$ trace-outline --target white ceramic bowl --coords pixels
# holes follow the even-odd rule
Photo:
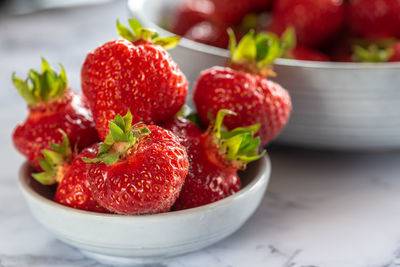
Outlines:
[[[33,215],[39,222],[59,239],[81,250],[84,254],[101,262],[115,264],[130,264],[135,263],[158,262],[164,259],[197,250],[210,245],[228,236],[240,228],[256,210],[262,199],[268,184],[271,170],[270,159],[266,156],[250,164],[247,170],[240,175],[244,187],[238,193],[217,202],[191,209],[152,215],[131,216],[103,214],[78,210],[63,206],[51,200],[55,189],[37,183],[31,176],[31,167],[26,163],[21,167],[19,177],[19,185]]]
[[[354,149],[358,150],[371,149],[387,149],[400,148],[400,63],[386,63],[370,64],[302,61],[283,59],[278,59],[274,67],[279,76],[274,79],[290,92],[293,104],[293,110],[291,118],[287,126],[279,137],[278,141],[302,146],[337,149]],[[224,65],[229,51],[202,44],[183,38],[178,47],[170,52],[190,81],[194,82],[201,71],[215,65]],[[128,4],[131,14],[146,26],[154,29],[164,35],[172,34],[159,26],[166,17],[171,17],[177,4],[186,0],[129,0]]]

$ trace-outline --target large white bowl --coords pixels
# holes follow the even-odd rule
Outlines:
[[[31,167],[26,163],[21,167],[19,177],[19,185],[33,215],[39,222],[59,239],[81,250],[84,254],[101,262],[115,264],[130,264],[135,263],[158,262],[164,259],[197,250],[210,245],[228,236],[240,228],[256,210],[262,199],[268,184],[271,170],[271,164],[267,155],[259,160],[250,164],[247,170],[240,175],[244,187],[238,193],[219,201],[196,208],[153,215],[129,216],[97,213],[78,210],[63,206],[52,201],[54,193],[54,188],[41,185],[31,178]]]
[[[283,59],[277,59],[274,70],[279,74],[274,80],[284,86],[291,94],[293,105],[293,111],[290,121],[277,140],[281,142],[304,146],[337,149],[387,149],[400,148],[400,63],[386,63],[370,64],[302,61]],[[191,82],[195,81],[201,71],[215,65],[224,65],[228,56],[228,51],[199,43],[183,38],[177,48],[170,51],[173,57]],[[160,27],[165,18],[171,17],[177,4],[186,0],[129,0],[128,4],[131,14],[146,26],[154,29],[164,35],[173,34]]]

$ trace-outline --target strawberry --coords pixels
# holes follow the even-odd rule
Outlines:
[[[295,29],[292,27],[288,27],[282,35],[281,40],[282,52],[282,56],[285,58],[300,60],[317,61],[330,61],[330,59],[323,53],[313,49],[309,48],[301,47],[296,47],[297,43]]]
[[[194,101],[201,121],[206,125],[210,124],[209,113],[215,117],[220,109],[230,109],[237,113],[237,117],[228,115],[225,121],[225,125],[230,129],[251,124],[260,124],[260,129],[258,133],[261,139],[261,144],[264,145],[273,139],[281,130],[288,120],[291,109],[291,104],[290,97],[287,91],[278,84],[264,78],[263,76],[267,74],[271,74],[270,65],[281,53],[280,43],[277,37],[272,34],[265,33],[261,33],[256,36],[251,32],[243,37],[237,48],[234,34],[230,30],[231,42],[231,61],[228,63],[229,67],[213,67],[202,72],[195,85],[194,92]]]
[[[83,93],[87,98],[95,121],[96,127],[102,140],[106,137],[108,130],[108,122],[112,120],[116,114],[125,114],[129,109],[132,113],[134,122],[157,123],[167,120],[180,110],[185,101],[188,88],[188,82],[183,74],[164,48],[171,48],[177,44],[179,37],[173,37],[159,38],[157,34],[142,28],[136,20],[129,20],[132,32],[117,22],[118,31],[126,40],[116,40],[105,43],[87,55],[81,71]]]
[[[42,73],[32,70],[29,71],[28,78],[24,80],[17,78],[14,73],[12,79],[16,88],[20,94],[26,101],[28,105],[29,114],[23,123],[18,125],[13,132],[12,139],[17,150],[22,153],[35,168],[41,170],[38,160],[41,156],[41,150],[50,148],[50,143],[61,143],[62,139],[62,135],[58,129],[61,129],[67,133],[70,139],[72,146],[76,146],[81,149],[98,141],[98,137],[87,102],[82,96],[71,91],[67,85],[67,80],[64,68],[61,65],[61,71],[59,75],[51,69],[47,61],[42,59]]]
[[[252,1],[246,0],[234,0],[236,1],[228,0],[211,0],[214,4],[214,11],[212,15],[211,21],[217,24],[224,25],[232,25],[240,23],[243,18],[246,14],[252,10]]]
[[[184,36],[185,37],[191,40],[202,43],[222,48],[228,48],[229,38],[225,27],[210,23],[211,22],[202,22],[197,24],[188,30]]]
[[[241,189],[241,183],[236,170],[246,168],[246,164],[261,157],[264,152],[258,155],[259,138],[254,138],[254,135],[260,125],[255,125],[244,128],[238,128],[228,132],[222,125],[223,117],[228,114],[233,115],[236,114],[228,110],[220,110],[217,115],[215,122],[204,133],[194,124],[190,121],[178,118],[163,125],[175,133],[187,150],[189,162],[189,172],[187,176],[178,200],[174,203],[174,209],[179,210],[197,207],[214,202],[229,196],[237,192]]]
[[[178,197],[183,183],[188,171],[188,161],[185,149],[179,142],[176,136],[169,131],[154,125],[131,125],[133,117],[129,111],[124,117],[117,115],[112,123],[110,121],[110,132],[107,136],[104,143],[100,145],[97,158],[84,160],[90,163],[88,174],[93,196],[101,205],[111,211],[122,214],[150,214],[169,211],[171,207]]]
[[[362,37],[369,38],[391,38],[400,37],[400,0],[349,0],[347,7],[347,15],[348,25],[352,32]]]
[[[210,0],[189,0],[184,2],[178,6],[175,19],[173,23],[171,31],[176,34],[183,36],[191,28],[195,25],[201,22],[208,20],[214,12],[214,3]]]
[[[273,18],[268,30],[280,35],[285,31],[287,27],[292,26],[295,28],[299,46],[308,47],[319,46],[334,36],[342,27],[344,20],[345,11],[343,2],[339,0],[277,0],[273,9]]]
[[[84,149],[81,153],[76,156],[76,152],[72,150],[66,133],[61,130],[61,133],[63,137],[62,143],[59,145],[51,144],[52,150],[42,150],[44,158],[39,159],[41,167],[46,171],[32,175],[39,183],[46,185],[58,184],[54,199],[58,203],[70,207],[83,210],[105,213],[109,212],[99,205],[93,198],[89,187],[89,183],[87,175],[87,170],[88,164],[82,161],[82,157],[92,157],[96,155],[98,150],[99,145],[95,144]]]

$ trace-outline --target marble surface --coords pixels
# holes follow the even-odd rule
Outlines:
[[[348,153],[314,151],[274,146],[268,149],[273,164],[272,181],[262,204],[253,217],[237,232],[228,238],[206,249],[161,263],[147,266],[166,267],[206,267],[210,266],[237,267],[259,266],[274,267],[395,267],[400,265],[400,152]],[[127,14],[124,1],[116,1],[105,5],[44,11],[22,16],[0,16],[0,139],[2,151],[0,155],[0,267],[52,266],[105,266],[85,257],[75,249],[59,241],[36,222],[30,214],[17,185],[17,170],[24,159],[13,150],[10,140],[11,130],[18,121],[22,121],[25,115],[24,104],[11,85],[10,78],[12,70],[23,76],[29,67],[39,67],[41,55],[45,57],[53,64],[61,61],[65,65],[71,86],[79,91],[79,70],[86,52],[99,44],[115,37],[115,17],[125,19]]]

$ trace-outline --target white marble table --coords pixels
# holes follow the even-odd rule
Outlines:
[[[160,267],[254,266],[279,267],[393,267],[400,266],[400,152],[374,153],[343,153],[319,152],[279,147],[272,147],[269,151],[273,163],[272,181],[262,204],[253,217],[235,234],[223,241],[201,251],[154,265]],[[114,2],[106,5],[76,9],[47,11],[19,17],[0,17],[0,139],[2,151],[0,157],[0,267],[53,266],[103,266],[85,257],[73,248],[58,241],[38,224],[30,214],[17,185],[17,170],[23,159],[13,150],[10,140],[11,131],[15,124],[25,117],[24,104],[10,83],[11,71],[16,70],[21,76],[32,66],[39,66],[41,56],[45,56],[51,63],[64,62],[72,88],[79,91],[79,70],[86,51],[105,41],[115,37],[114,23],[117,16],[123,19],[126,15],[125,2]]]

